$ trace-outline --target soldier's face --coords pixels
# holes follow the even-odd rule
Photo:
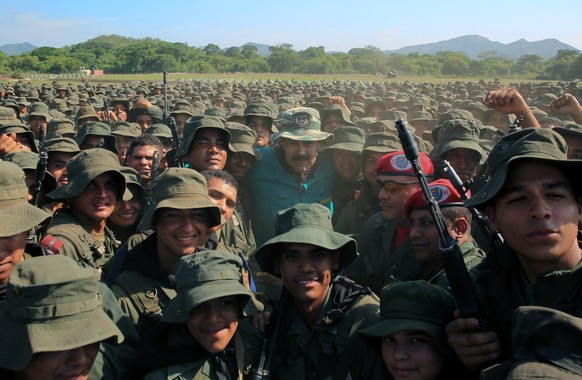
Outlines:
[[[294,301],[297,305],[303,305],[312,309],[316,309],[322,305],[324,301],[332,279],[332,273],[339,268],[339,252],[327,250],[321,247],[310,244],[298,243],[284,243],[279,246],[278,257],[273,264],[275,265],[274,272],[280,272],[284,285],[293,297]]]
[[[47,170],[54,176],[57,183],[57,187],[60,187],[68,183],[68,179],[66,166],[71,159],[76,153],[58,152],[51,152],[50,155],[47,167]]]
[[[190,312],[190,317],[186,325],[189,332],[196,341],[206,350],[213,353],[217,353],[224,350],[233,337],[238,326],[238,321],[240,312],[239,299],[237,296],[226,296],[206,301]]]
[[[178,257],[194,253],[197,246],[202,246],[208,241],[210,234],[208,226],[209,215],[207,209],[176,209],[166,208],[157,212],[154,225],[154,229],[157,233],[157,246],[159,255],[165,257]]]
[[[227,143],[222,132],[214,129],[205,128],[196,132],[196,135],[188,153],[184,158],[187,163],[189,163],[190,167],[198,171],[209,170],[223,170],[226,164],[227,158]]]
[[[149,145],[144,145],[142,146],[135,146],[131,155],[126,157],[125,165],[134,169],[138,172],[141,178],[146,181],[152,178],[151,173],[154,155],[156,151],[156,147]],[[161,151],[157,153],[161,155]]]
[[[70,200],[71,208],[73,215],[84,225],[91,225],[95,223],[100,224],[105,222],[115,209],[117,202],[117,193],[119,186],[118,179],[111,173],[107,172],[98,176],[90,182],[82,193],[78,196]]]
[[[362,168],[362,172],[366,180],[375,188],[377,184],[377,175],[375,171],[376,164],[380,158],[387,153],[379,152],[368,151],[364,153],[365,157]]]
[[[337,149],[333,149],[331,156],[334,167],[337,175],[342,179],[346,181],[351,181],[355,180],[359,177],[360,173],[360,155],[357,153],[345,150]]]
[[[248,173],[252,168],[256,159],[255,157],[247,153],[243,152],[237,153],[232,153],[228,155],[226,169],[237,181],[241,181],[245,178]]]
[[[378,175],[378,181],[382,182],[389,181],[394,184],[388,190],[385,188],[389,186],[380,187],[378,196],[382,209],[384,219],[394,223],[400,226],[407,226],[408,222],[404,213],[404,205],[406,201],[419,187],[418,183],[410,184],[404,184],[411,181],[412,177],[406,176],[394,176]]]
[[[141,215],[142,206],[139,200],[136,196],[138,194],[134,194],[134,198],[128,201],[119,201],[114,211],[109,218],[110,222],[117,226],[124,227],[131,227],[137,224],[138,220]]]
[[[309,172],[312,167],[316,162],[319,148],[319,142],[309,141],[301,141],[285,139],[282,143],[282,148],[284,152],[285,160],[294,173],[304,173]]]
[[[155,121],[152,116],[148,115],[143,115],[143,114],[137,116],[135,122],[141,126],[142,132],[146,130],[152,125],[156,122]]]
[[[65,379],[88,380],[89,372],[94,362],[98,352],[99,346],[99,342],[68,350],[49,352],[35,353],[27,367],[17,373],[15,378],[26,380],[42,380]]]
[[[410,230],[409,234],[417,260],[422,261],[438,258],[439,250],[439,235],[429,210],[415,210],[410,213]]]
[[[582,222],[582,208],[580,202],[580,197],[576,197],[570,182],[564,173],[554,165],[533,161],[521,160],[511,164],[506,183],[493,202],[493,206],[486,209],[493,230],[499,230],[506,242],[515,252],[526,275],[533,283],[541,275],[557,270],[570,269],[579,263],[582,256],[582,251],[578,244],[577,236],[579,223]]]
[[[5,285],[8,283],[8,279],[14,267],[22,261],[26,244],[27,231],[26,231],[19,234],[7,237],[0,237],[0,285]]]
[[[440,159],[449,161],[449,162],[459,177],[464,181],[471,179],[475,175],[479,160],[479,156],[477,152],[466,148],[455,148],[447,151],[441,155]]]
[[[381,345],[382,356],[385,364],[395,380],[414,379],[437,379],[444,369],[445,361],[444,357],[438,352],[433,338],[429,335],[420,331],[408,330],[404,330],[392,334],[382,338],[382,347]]]
[[[210,200],[217,205],[220,209],[225,221],[228,221],[232,216],[235,209],[237,198],[237,189],[219,178],[211,177],[207,181],[207,186]]]
[[[190,117],[189,115],[185,114],[175,114],[174,117],[176,124],[176,128],[178,135],[182,136],[184,127],[187,121]]]
[[[335,113],[330,113],[326,118],[322,125],[322,130],[326,132],[332,132],[336,129],[344,124],[343,120],[340,116]]]
[[[247,116],[247,126],[257,133],[255,145],[259,147],[263,147],[268,145],[270,140],[271,120],[265,117],[257,116]]]
[[[573,136],[564,136],[564,138],[568,147],[567,156],[568,159],[582,159],[582,138]]]

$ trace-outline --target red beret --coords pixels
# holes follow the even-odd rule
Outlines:
[[[400,151],[392,152],[380,158],[377,163],[375,170],[377,175],[395,175],[416,176],[411,164],[406,157],[403,150]],[[419,161],[425,175],[430,176],[434,175],[434,166],[429,156],[422,152],[419,152]]]
[[[463,207],[463,201],[458,191],[454,187],[448,179],[439,179],[429,184],[429,190],[441,208],[446,207]],[[413,210],[424,209],[428,209],[421,188],[412,194],[407,200],[404,207],[405,214],[408,219],[410,215]],[[470,192],[466,195],[470,198]]]

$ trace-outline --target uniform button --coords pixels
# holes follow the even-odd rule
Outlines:
[[[176,314],[177,316],[181,316],[182,312],[181,308],[180,310],[179,308],[177,311],[176,309]]]
[[[485,192],[481,194],[481,199],[485,199],[487,196],[487,192]]]

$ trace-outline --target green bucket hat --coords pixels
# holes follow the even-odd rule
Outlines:
[[[376,133],[372,133],[367,136],[366,139],[363,150],[363,152],[369,151],[374,152],[387,153],[397,151],[402,149],[401,143],[398,137],[392,133],[388,132],[378,132]]]
[[[10,120],[6,121],[0,121],[0,134],[9,134],[13,133],[17,135],[25,136],[29,140],[31,147],[32,151],[38,153],[37,143],[35,140],[34,134],[29,127],[17,120]]]
[[[165,124],[161,124],[157,123],[159,124],[154,124],[144,131],[144,133],[150,134],[159,138],[164,138],[169,139],[173,138],[171,129],[166,125]]]
[[[565,138],[568,137],[573,137],[582,138],[582,125],[571,122],[569,123],[564,125],[560,127],[554,127],[552,130],[560,135]]]
[[[43,116],[48,123],[52,118],[49,113],[49,108],[45,103],[41,102],[35,102],[30,105],[28,109],[28,113],[26,117],[29,121],[31,116]]]
[[[136,137],[142,134],[141,128],[139,124],[125,121],[119,121],[112,124],[110,128],[111,128],[111,135],[117,135],[131,137]]]
[[[3,219],[0,223],[0,237],[10,237],[29,230],[51,218],[50,214],[28,203],[28,189],[25,183],[25,173],[19,166],[14,163],[6,161],[0,161],[0,210],[4,216],[10,216]]]
[[[78,145],[82,146],[85,139],[88,135],[92,135],[97,136],[103,139],[104,143],[103,147],[112,152],[116,154],[119,153],[116,147],[116,137],[111,134],[111,127],[107,124],[102,122],[96,121],[88,122],[82,125],[74,138]]]
[[[582,375],[582,366],[580,359],[582,352],[579,342],[582,337],[582,319],[558,310],[537,306],[520,306],[514,313],[512,324],[512,351],[510,360],[503,363],[497,364],[482,371],[480,379],[487,380],[507,379],[516,380],[543,379],[569,380],[580,379]]]
[[[434,129],[432,133],[433,140],[436,144],[431,153],[431,159],[439,162],[441,155],[453,149],[460,148],[470,149],[478,154],[480,164],[485,159],[485,153],[480,144],[480,128],[473,122],[469,120],[457,119],[453,119],[444,122]]]
[[[344,269],[356,259],[358,255],[356,241],[348,236],[334,231],[331,220],[331,211],[321,204],[305,204],[299,203],[292,207],[278,212],[275,223],[276,236],[265,243],[255,252],[256,260],[263,271],[279,276],[273,269],[273,259],[279,243],[301,243],[310,244],[330,250],[340,250],[339,270]]]
[[[320,113],[322,124],[324,124],[327,117],[332,114],[335,114],[340,117],[343,121],[343,126],[356,126],[355,122],[352,122],[348,113],[346,109],[338,104],[333,104],[328,107],[323,108]]]
[[[364,147],[365,139],[365,135],[364,130],[358,127],[354,126],[343,126],[336,129],[332,132],[333,136],[332,143],[325,150],[344,150],[360,154]]]
[[[92,105],[86,105],[78,108],[75,119],[75,123],[78,125],[81,120],[89,118],[97,118],[99,121],[100,119],[94,106]]]
[[[150,229],[155,218],[156,211],[162,208],[185,209],[207,209],[210,216],[209,228],[221,224],[221,211],[209,198],[206,180],[201,174],[194,170],[186,168],[180,168],[172,167],[167,170],[156,178],[153,183],[151,189],[151,204],[146,209],[142,220],[140,224],[143,228]]]
[[[413,330],[425,332],[434,339],[439,350],[446,355],[452,355],[446,343],[445,326],[453,320],[453,313],[457,308],[455,300],[451,293],[445,289],[422,280],[395,283],[382,289],[380,299],[380,320],[375,324],[358,332],[362,335],[375,338],[370,340],[378,343],[374,347],[380,348],[379,338],[404,330]]]
[[[225,140],[230,150],[234,150],[230,143],[231,134],[225,127],[224,119],[213,116],[204,115],[202,116],[194,116],[185,124],[183,132],[183,140],[179,150],[176,153],[176,157],[181,157],[187,155],[195,138],[197,131],[206,128],[214,129],[222,133]]]
[[[122,166],[120,170],[124,177],[126,181],[126,185],[128,189],[132,195],[132,199],[135,198],[140,202],[143,208],[147,203],[147,193],[142,183],[141,178],[136,170],[130,167]]]
[[[524,159],[533,160],[555,165],[562,168],[565,173],[579,173],[582,168],[582,160],[567,159],[567,145],[562,136],[552,130],[536,128],[528,128],[505,135],[494,146],[485,164],[491,176],[485,185],[469,199],[464,203],[468,207],[482,208],[498,194],[507,180],[510,164],[517,160]]]
[[[170,115],[171,116],[179,114],[185,114],[191,117],[195,115],[192,109],[192,107],[190,103],[186,101],[178,101],[174,106],[174,107]]]
[[[68,183],[47,194],[48,197],[55,200],[64,200],[74,198],[80,195],[95,178],[102,174],[109,172],[113,173],[118,180],[118,196],[124,200],[131,200],[131,193],[127,190],[125,178],[120,171],[121,167],[118,159],[116,155],[110,151],[102,148],[95,148],[83,151],[72,158],[67,165]]]
[[[23,170],[35,173],[37,168],[38,163],[40,159],[40,155],[37,153],[26,151],[15,151],[5,155],[4,160],[17,164]],[[53,175],[45,169],[45,174],[43,182],[43,188],[46,193],[56,189],[57,184],[55,179]]]
[[[80,148],[74,139],[66,137],[55,137],[44,142],[44,149],[47,153],[56,152],[74,153],[76,154],[81,152]]]
[[[15,111],[12,108],[0,106],[0,121],[15,120],[17,119]]]
[[[83,267],[70,258],[63,255],[52,255],[29,258],[16,266],[9,279],[5,302],[0,303],[0,318],[3,328],[3,338],[0,343],[0,367],[15,371],[25,368],[35,353],[68,350],[103,341],[112,340],[116,343],[122,342],[124,338],[121,332],[101,307],[101,299],[97,292],[97,286],[100,275],[94,268]]]
[[[48,124],[45,139],[50,139],[56,137],[69,137],[73,138],[76,134],[75,125],[71,119],[65,118],[53,118]]]
[[[168,304],[164,310],[162,321],[168,323],[182,323],[187,322],[191,311],[205,302],[214,299],[227,296],[239,296],[241,300],[240,305],[240,316],[248,316],[257,311],[251,299],[251,293],[243,283],[242,274],[243,263],[240,257],[230,252],[217,250],[205,250],[192,255],[181,257],[176,269],[175,286],[177,294]]]
[[[257,151],[254,145],[257,135],[255,131],[243,124],[231,122],[226,122],[226,129],[230,132],[231,136],[231,144],[234,148],[234,152],[239,153],[246,153],[251,155],[259,159],[262,157],[259,151]]]
[[[271,136],[271,140],[274,144],[280,138],[301,141],[323,141],[332,138],[333,134],[321,131],[321,124],[318,110],[312,108],[302,107],[297,108],[293,108],[283,112],[280,119],[276,120],[279,131]]]

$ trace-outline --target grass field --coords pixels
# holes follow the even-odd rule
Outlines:
[[[296,74],[258,73],[208,74],[178,73],[168,73],[168,81],[171,83],[186,81],[203,80],[212,81],[246,81],[267,80],[324,81],[346,80],[353,81],[378,82],[378,81],[389,82],[400,82],[409,81],[415,83],[425,82],[436,83],[446,83],[458,81],[470,82],[476,82],[482,79],[487,82],[491,81],[495,78],[430,77],[408,76],[399,76],[395,78],[390,78],[371,75],[318,75]],[[162,82],[163,76],[161,72],[156,74],[106,74],[98,76],[88,76],[88,82],[95,84],[99,83],[108,84],[113,83],[118,84],[126,82],[142,81],[153,82]],[[21,81],[30,82],[34,85],[55,81],[62,83],[69,83],[76,84],[81,83],[81,77],[60,77],[56,75],[48,77],[48,75],[43,78],[29,78],[21,79]],[[510,79],[505,78],[500,80],[504,86],[510,83],[529,82],[540,82],[533,80],[526,80],[522,78]],[[15,82],[20,80],[5,77],[1,77],[0,83]]]

